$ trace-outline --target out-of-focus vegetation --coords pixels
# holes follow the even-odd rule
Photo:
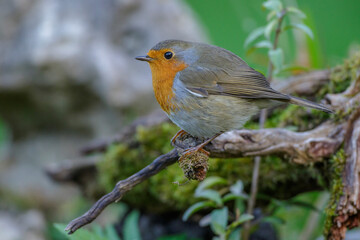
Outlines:
[[[0,159],[2,158],[5,153],[7,149],[6,148],[6,144],[8,143],[9,139],[10,138],[8,129],[5,124],[0,117]]]
[[[225,179],[218,177],[209,177],[199,184],[193,197],[205,199],[205,200],[198,202],[194,204],[186,210],[183,216],[184,221],[188,220],[190,216],[197,212],[208,208],[212,209],[209,214],[205,215],[199,222],[201,227],[210,226],[215,236],[213,240],[235,240],[240,239],[240,227],[244,222],[252,220],[253,216],[245,213],[245,201],[249,196],[243,192],[243,183],[239,180],[229,187],[229,183]],[[229,209],[228,205],[232,205],[234,206],[232,210]]]
[[[306,22],[314,32],[314,40],[299,38],[290,32],[284,35],[280,41],[281,46],[283,46],[286,58],[285,62],[299,62],[303,67],[318,68],[324,68],[332,66],[339,63],[342,59],[348,56],[349,47],[360,43],[360,29],[358,25],[360,21],[360,3],[352,0],[336,1],[338,0],[330,0],[325,3],[321,1],[303,0],[299,1],[293,0],[286,0],[282,2],[288,6],[298,7],[306,14],[308,18]],[[265,52],[260,52],[246,57],[246,51],[243,47],[245,40],[251,31],[266,24],[266,16],[259,6],[265,1],[259,0],[250,1],[242,0],[229,0],[219,1],[215,0],[199,1],[187,0],[187,3],[193,8],[204,25],[213,43],[232,51],[242,57],[252,66],[266,73],[267,60]],[[302,56],[299,59],[299,55],[304,55],[307,57]],[[295,42],[291,40],[295,38]]]

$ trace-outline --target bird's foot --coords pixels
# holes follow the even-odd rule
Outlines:
[[[175,143],[177,138],[180,137],[181,137],[186,134],[187,134],[187,132],[183,130],[179,130],[171,140],[171,144],[174,146]]]
[[[208,139],[202,143],[194,147],[188,148],[188,149],[184,151],[183,155],[186,156],[192,155],[198,152],[201,152],[207,155],[208,156],[210,156],[210,153],[207,151],[203,149],[203,148],[213,140],[220,135],[222,134],[220,133],[219,133]]]

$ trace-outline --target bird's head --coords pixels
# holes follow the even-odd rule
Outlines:
[[[151,70],[153,74],[153,78],[157,76],[162,75],[160,72],[167,72],[167,75],[175,76],[176,73],[184,69],[193,63],[197,60],[196,52],[194,47],[195,43],[188,42],[179,40],[167,40],[158,43],[148,52],[146,56],[140,56],[136,57],[137,60],[149,62]]]

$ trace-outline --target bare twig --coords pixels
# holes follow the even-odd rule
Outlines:
[[[168,166],[176,162],[178,158],[178,154],[176,150],[172,150],[172,151],[157,158],[150,164],[141,170],[130,177],[124,180],[118,182],[112,192],[108,193],[96,202],[85,214],[80,217],[75,219],[69,223],[65,230],[70,234],[74,233],[78,229],[85,225],[90,223],[111,203],[119,201],[124,195],[126,193],[133,188],[133,187],[159,172]]]

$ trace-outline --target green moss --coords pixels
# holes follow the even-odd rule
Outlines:
[[[346,158],[345,154],[344,149],[340,149],[330,160],[330,176],[331,180],[330,193],[330,198],[329,202],[325,211],[326,217],[324,228],[324,236],[327,236],[331,227],[333,224],[333,220],[337,215],[336,210],[338,201],[343,194],[343,185],[342,174],[345,166]]]
[[[134,138],[140,143],[135,146],[129,146],[125,144],[119,144],[111,146],[107,151],[102,162],[98,162],[99,176],[99,181],[103,189],[108,192],[112,190],[118,180],[127,178],[150,163],[158,156],[171,150],[170,139],[177,132],[178,128],[169,122],[161,125],[149,128],[139,127]],[[135,207],[149,210],[154,212],[158,211],[175,210],[184,210],[196,201],[193,194],[198,182],[194,181],[188,182],[178,164],[174,164],[137,186],[126,194],[123,200]],[[278,157],[265,157],[262,162],[260,171],[262,172],[260,182],[260,191],[270,192],[275,190],[281,185],[285,186],[290,181],[301,178],[305,182],[308,180],[313,179],[315,174],[308,167],[300,166],[284,161]],[[251,182],[253,163],[252,158],[233,158],[229,159],[211,158],[209,164],[208,176],[219,176],[234,182],[239,179],[243,180],[245,186],[249,186]],[[178,185],[174,183],[187,183]],[[146,198],[146,202],[142,201]]]
[[[360,52],[356,52],[348,59],[344,60],[344,64],[337,66],[331,70],[330,79],[330,80],[329,84],[324,85],[324,86],[320,91],[318,96],[320,99],[324,97],[326,95],[324,94],[332,93],[332,94],[336,93],[340,93],[344,91],[348,88],[350,84],[353,80],[357,79],[357,72],[360,68]]]

